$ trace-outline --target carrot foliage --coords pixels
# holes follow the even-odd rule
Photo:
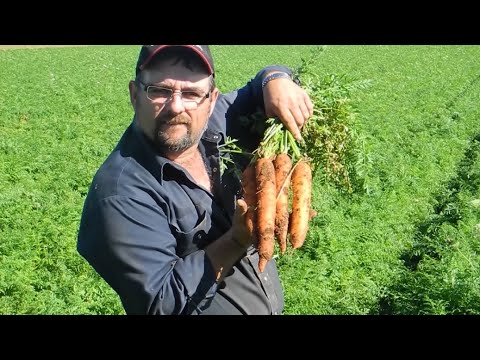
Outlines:
[[[321,77],[315,67],[318,63],[319,56],[325,51],[325,47],[320,46],[312,49],[310,57],[302,60],[300,65],[294,71],[294,77],[308,93],[314,105],[314,111],[313,115],[302,129],[302,135],[304,142],[300,148],[311,160],[312,171],[314,176],[320,168],[324,182],[329,182],[337,187],[350,193],[361,184],[363,155],[361,149],[362,140],[355,128],[357,116],[353,103],[353,94],[358,90],[363,90],[370,86],[370,80],[357,80],[344,75],[329,74]]]

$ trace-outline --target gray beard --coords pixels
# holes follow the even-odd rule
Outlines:
[[[198,144],[200,140],[208,125],[208,120],[204,127],[197,135],[198,136],[193,136],[190,128],[188,128],[187,133],[181,138],[175,141],[171,140],[165,133],[159,130],[161,125],[159,122],[155,131],[154,146],[159,153],[163,154],[171,152],[180,152],[184,151],[193,146]]]

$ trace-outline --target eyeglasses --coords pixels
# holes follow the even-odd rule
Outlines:
[[[141,89],[146,92],[147,98],[153,102],[159,104],[165,104],[172,99],[175,93],[179,94],[184,105],[185,109],[192,110],[197,108],[204,100],[210,96],[210,92],[206,93],[200,90],[191,90],[181,91],[159,86],[145,84],[139,80],[138,82]]]

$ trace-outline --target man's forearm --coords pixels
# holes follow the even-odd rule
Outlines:
[[[216,277],[217,283],[221,282],[225,276],[231,269],[236,262],[244,255],[248,247],[248,246],[242,244],[232,237],[233,230],[229,230],[218,239],[211,244],[207,246],[204,250],[213,267]]]

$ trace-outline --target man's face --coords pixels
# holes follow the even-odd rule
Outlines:
[[[170,59],[166,59],[156,63],[150,68],[142,71],[140,87],[131,82],[130,87],[131,100],[136,114],[136,121],[147,137],[151,140],[158,151],[163,154],[181,152],[197,144],[207,126],[208,119],[212,112],[218,95],[218,89],[210,90],[210,77],[202,67],[187,68],[183,62]],[[170,91],[174,91],[171,97]],[[179,91],[185,92],[180,95]]]

